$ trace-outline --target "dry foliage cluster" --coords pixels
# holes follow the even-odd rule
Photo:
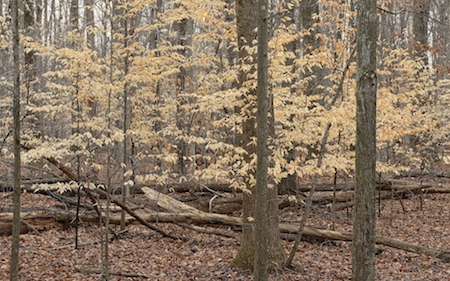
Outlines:
[[[174,181],[225,182],[242,189],[248,173],[254,166],[254,160],[248,160],[239,142],[243,122],[255,114],[246,110],[254,107],[243,103],[247,90],[255,87],[256,77],[250,76],[243,88],[237,88],[239,71],[250,71],[252,55],[257,47],[247,47],[248,60],[238,60],[238,54],[233,1],[113,1],[111,5],[101,1],[85,1],[83,5],[77,1],[31,5],[31,19],[37,24],[25,26],[22,42],[26,54],[23,69],[23,137],[26,149],[23,154],[23,162],[32,166],[38,176],[54,173],[53,168],[42,163],[42,157],[54,157],[78,171],[79,182],[106,183],[107,153],[115,160],[110,163],[112,183],[155,183],[165,185]],[[351,175],[353,171],[355,66],[354,58],[355,12],[351,1],[340,2],[321,0],[316,3],[319,13],[311,15],[311,26],[304,30],[296,12],[303,2],[291,1],[274,2],[271,11],[270,63],[269,70],[273,132],[271,142],[271,180],[275,183],[290,175],[302,177],[318,174],[332,174],[336,171]],[[433,44],[415,42],[412,23],[415,6],[411,1],[380,1],[379,17],[382,29],[379,42],[378,147],[378,172],[401,172],[415,167],[426,169],[436,160],[448,161],[444,154],[447,138],[448,79],[446,61],[445,6],[431,6],[430,15],[437,16],[428,22]],[[11,158],[11,117],[7,114],[12,100],[5,90],[1,96],[2,116],[2,159]],[[0,17],[3,31],[0,49],[6,56],[9,46],[8,15],[2,10]],[[316,165],[321,141],[327,126],[331,126],[322,165]],[[9,60],[4,56],[3,89],[11,87],[6,69]]]

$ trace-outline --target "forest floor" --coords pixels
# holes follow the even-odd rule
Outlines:
[[[190,238],[186,241],[174,241],[139,225],[127,225],[127,231],[111,242],[109,248],[109,259],[111,271],[139,275],[135,277],[113,275],[112,280],[254,280],[250,270],[231,268],[229,264],[239,249],[240,239],[200,233],[174,224],[158,224],[160,228],[177,235]],[[65,230],[55,229],[43,232],[39,235],[33,232],[21,235],[20,262],[20,280],[27,281],[46,280],[101,280],[99,273],[86,273],[90,270],[99,270],[101,266],[100,230],[97,226],[84,223],[79,231],[79,249],[74,249],[75,230],[71,227]],[[399,200],[385,200],[381,202],[379,215],[377,206],[377,234],[432,248],[450,248],[450,194],[430,194],[422,196],[422,201],[415,195]],[[349,242],[315,241],[301,242],[294,261],[295,266],[293,270],[273,271],[269,280],[351,280],[351,251]],[[450,265],[436,258],[411,253],[383,246],[377,246],[379,250],[376,259],[377,280],[450,280]],[[9,280],[10,244],[11,237],[0,237],[0,280]],[[22,198],[23,208],[38,208],[60,204],[46,195],[23,193]],[[321,208],[314,208],[307,225],[329,229],[332,225],[331,214]],[[351,231],[351,210],[337,212],[336,231]],[[301,211],[289,208],[281,210],[280,219],[285,222],[298,224],[301,218]],[[11,209],[12,198],[3,192],[0,202],[0,209]],[[294,242],[282,241],[288,254]],[[228,226],[213,226],[228,229]],[[241,233],[235,232],[238,238]]]

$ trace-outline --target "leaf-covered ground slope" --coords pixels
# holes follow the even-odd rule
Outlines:
[[[184,242],[165,238],[141,226],[134,225],[128,227],[128,231],[110,243],[110,256],[111,270],[117,273],[138,275],[136,277],[114,276],[112,280],[253,280],[251,271],[229,268],[229,263],[239,248],[239,239],[199,233],[173,224],[158,225],[167,231],[190,239]],[[85,272],[94,269],[99,270],[101,266],[100,253],[100,229],[94,225],[84,224],[80,232],[80,246],[78,250],[74,249],[74,229],[70,228],[64,231],[56,229],[44,232],[40,236],[32,232],[21,236],[21,251],[20,280],[100,280],[99,274]],[[420,210],[420,197],[416,195],[400,200],[384,200],[381,205],[382,216],[378,218],[377,229],[378,234],[429,247],[450,248],[450,194],[431,194],[422,196],[422,210]],[[297,266],[292,270],[272,272],[270,280],[350,280],[351,272],[351,262],[350,243],[344,242],[310,241],[302,243],[294,261]],[[450,280],[450,266],[436,258],[418,255],[386,247],[380,245],[376,260],[377,280]],[[0,280],[9,280],[10,237],[0,237]],[[22,199],[24,208],[54,205],[55,201],[48,197],[36,194],[23,194]],[[309,220],[309,225],[331,228],[331,215],[324,210],[316,208]],[[337,231],[347,231],[351,230],[351,219],[345,210],[337,214]],[[282,221],[297,223],[302,215],[292,210],[282,210]],[[11,206],[10,197],[3,197],[1,209],[6,210]],[[283,241],[287,252],[291,248],[292,242]],[[306,270],[300,272],[300,266]]]

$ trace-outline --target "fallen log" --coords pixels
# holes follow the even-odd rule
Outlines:
[[[436,257],[450,263],[450,249],[434,249],[425,247],[386,237],[376,237],[376,243],[415,253]],[[143,188],[146,195],[154,199],[155,194],[159,200],[155,202],[161,207],[167,210],[176,212],[180,210],[189,210],[193,208],[181,202],[166,195],[157,192],[148,188]],[[305,226],[303,235],[318,238],[333,240],[352,241],[352,234],[309,227]],[[234,224],[227,220],[233,220],[235,225],[236,224],[242,225],[243,222],[241,218],[232,217],[224,215],[207,213],[199,211],[189,217],[192,222],[194,216],[201,218],[214,217],[214,219],[221,219],[221,223]],[[291,224],[281,223],[279,226],[281,233],[297,233],[298,226]],[[166,202],[172,202],[169,204]]]
[[[174,223],[205,224],[224,224],[233,226],[237,225],[241,226],[243,222],[242,218],[212,213],[158,213],[143,213],[138,216],[147,222]],[[377,235],[375,243],[418,254],[436,257],[446,262],[450,262],[450,249],[429,248],[395,239]],[[55,211],[41,212],[22,213],[21,217],[26,220],[37,229],[40,230],[40,226],[35,223],[40,221],[47,225],[52,220],[62,225],[74,217],[75,213],[72,211]],[[352,234],[347,232],[341,232],[322,229],[307,226],[304,230],[304,236],[317,239],[345,241],[352,241]],[[280,223],[280,233],[295,234],[299,228],[297,224]],[[12,213],[2,213],[0,216],[0,233],[4,233],[1,229],[7,224],[11,224],[12,218]],[[98,223],[98,216],[93,212],[89,212],[81,215],[81,219],[86,222]],[[110,220],[110,224],[120,224],[120,214],[112,214]],[[127,224],[139,224],[138,220],[128,215],[126,217]]]
[[[118,200],[111,198],[111,202],[112,202],[119,206],[123,210],[140,222],[140,223],[148,228],[153,230],[161,234],[166,237],[169,237],[173,239],[178,239],[181,237],[177,237],[166,232],[151,225],[147,222],[139,217],[139,215],[134,212],[130,207],[124,204]],[[66,175],[69,179],[74,181],[78,181],[77,176],[67,167],[61,163],[54,157],[43,157],[55,166]],[[83,189],[93,202],[96,202],[95,198],[89,188]],[[107,197],[107,192],[106,192],[99,188],[96,189],[97,194],[102,196]],[[29,150],[32,148],[22,145],[24,149]],[[96,210],[97,214],[100,215],[100,211],[97,207]]]
[[[148,187],[142,187],[142,190],[149,199],[160,207],[166,210],[170,210],[171,212],[180,213],[202,213],[202,211],[183,203],[178,200],[175,199],[160,192],[154,190]]]
[[[114,203],[131,216],[133,217],[143,225],[150,229],[159,233],[166,237],[168,237],[176,240],[181,238],[176,236],[175,236],[149,224],[145,219],[143,219],[135,212],[125,204],[124,204],[118,200],[111,198],[111,202]],[[96,189],[96,190],[98,194],[102,195],[103,196],[107,196],[107,192],[99,188]]]

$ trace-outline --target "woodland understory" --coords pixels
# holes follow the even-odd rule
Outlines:
[[[257,50],[256,1],[210,0],[58,0],[25,0],[19,8],[16,1],[0,0],[0,189],[0,280],[8,280],[11,242],[11,220],[13,187],[22,186],[20,257],[20,280],[99,280],[102,268],[101,243],[105,233],[110,233],[109,264],[113,280],[253,280],[252,271],[230,267],[230,262],[251,239],[242,239],[250,228],[250,201],[242,194],[255,188],[257,132]],[[267,90],[268,114],[268,162],[268,186],[278,186],[280,229],[284,249],[288,252],[308,205],[308,194],[317,184],[302,241],[291,268],[275,267],[270,280],[350,280],[352,213],[356,150],[356,90],[358,82],[357,22],[356,1],[314,0],[278,0],[269,3],[268,69]],[[377,64],[376,127],[377,231],[376,280],[450,280],[450,203],[450,125],[448,111],[450,100],[450,5],[444,0],[383,0],[377,2]],[[110,230],[105,232],[106,192],[112,193]],[[81,191],[79,220],[76,224],[77,191]],[[75,250],[76,228],[80,245]],[[127,227],[120,231],[121,216]]]
[[[155,227],[177,238],[164,237],[128,217],[126,230],[121,232],[118,225],[112,225],[112,231],[118,235],[111,238],[109,260],[113,280],[253,280],[252,271],[230,267],[230,262],[237,253],[240,243],[240,226],[218,223],[196,224],[194,220],[176,223],[150,223]],[[450,184],[446,165],[440,165],[441,172],[424,174],[420,177],[404,177],[389,181],[395,193],[377,202],[377,235],[392,238],[431,249],[446,249],[450,243]],[[73,218],[66,224],[57,223],[57,215],[53,218],[30,220],[23,216],[25,233],[21,234],[20,263],[20,280],[99,280],[101,271],[100,241],[104,231],[95,220],[80,222],[78,249],[74,247],[75,231]],[[310,237],[306,234],[296,255],[293,268],[273,270],[269,280],[351,280],[351,261],[350,242]],[[376,259],[377,280],[447,280],[450,276],[449,261],[430,255],[423,255],[378,244]],[[324,177],[319,180],[317,194],[307,225],[332,231],[334,219],[336,232],[349,233],[352,227],[351,208],[338,208],[343,194],[351,194],[351,180],[346,183],[341,179],[337,181],[336,188],[348,187],[336,193],[336,214],[331,213],[330,178]],[[209,207],[201,202],[212,202],[212,210],[219,210],[237,218],[240,214],[239,205],[233,204],[221,209],[225,202],[239,202],[240,193],[214,192],[224,195],[224,201],[213,202],[211,191],[196,187],[177,185],[168,196],[208,212]],[[76,197],[67,193],[59,196],[57,192],[42,191],[41,194],[28,192],[22,193],[22,213],[63,213],[75,209],[64,198],[71,198],[75,201]],[[307,196],[308,182],[301,182],[297,197],[300,201],[286,200],[288,196],[280,196],[280,219],[282,224],[298,225],[305,207],[300,198]],[[7,280],[9,271],[10,236],[4,233],[1,238],[1,248],[0,280]],[[140,191],[129,202],[134,208],[134,212],[142,214],[139,210],[157,209],[163,215],[164,208],[158,207]],[[12,208],[12,199],[7,187],[3,187],[0,211],[2,233],[8,225],[3,218]],[[284,233],[283,246],[289,252],[292,244],[289,233]],[[121,209],[113,206],[112,217]],[[91,212],[82,208],[81,217]],[[82,202],[89,204],[88,198],[82,198]]]

